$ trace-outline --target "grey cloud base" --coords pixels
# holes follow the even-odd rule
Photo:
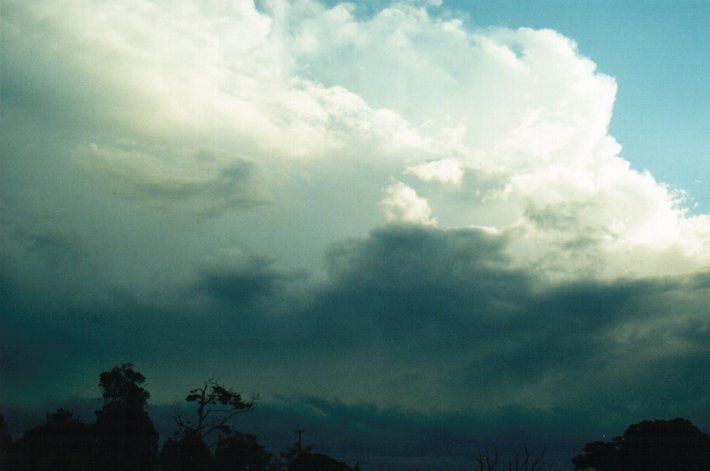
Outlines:
[[[710,293],[707,274],[654,280],[550,284],[506,263],[504,238],[473,229],[447,230],[409,226],[386,226],[373,231],[367,238],[346,240],[332,246],[327,255],[328,276],[323,282],[279,271],[263,258],[226,269],[223,264],[200,268],[196,283],[159,300],[136,293],[115,292],[87,308],[67,296],[43,307],[24,297],[11,273],[6,275],[2,294],[3,398],[9,404],[92,395],[95,372],[120,361],[131,360],[150,378],[154,401],[168,403],[179,398],[194,382],[209,374],[266,397],[295,394],[342,401],[347,404],[370,403],[423,414],[474,411],[478,414],[516,413],[555,417],[563,411],[579,427],[621,426],[641,418],[684,416],[701,423],[710,408],[710,389],[706,346],[710,343],[710,325],[705,311]]]

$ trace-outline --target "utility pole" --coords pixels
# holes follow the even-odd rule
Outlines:
[[[304,431],[306,430],[298,429],[294,432],[298,434],[298,453],[300,454],[302,451],[302,433],[306,432]]]

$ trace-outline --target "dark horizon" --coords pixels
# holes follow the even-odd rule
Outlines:
[[[585,444],[599,440],[608,441],[622,434],[629,424],[620,427],[606,426],[606,433],[589,434],[581,431],[589,424],[566,424],[570,427],[565,431],[563,414],[538,414],[537,420],[529,419],[524,425],[515,423],[521,411],[485,418],[459,413],[437,414],[391,409],[381,409],[372,404],[351,405],[310,397],[290,397],[286,395],[266,401],[257,400],[253,411],[237,416],[229,424],[237,431],[255,435],[263,447],[274,456],[294,445],[302,437],[304,446],[313,446],[315,452],[326,454],[352,466],[358,464],[360,469],[381,470],[463,470],[472,468],[479,453],[489,456],[499,455],[503,464],[528,451],[531,457],[541,459],[546,465],[544,469],[560,470],[572,469],[571,459],[581,454]],[[176,409],[188,415],[192,412],[191,405],[185,402],[170,405],[153,404],[148,400],[147,410],[159,435],[160,446],[180,432],[174,418]],[[0,410],[15,441],[25,432],[45,422],[38,407],[5,407],[0,404]],[[48,414],[61,409],[70,411],[85,423],[93,423],[102,398],[59,401],[44,411]],[[707,430],[707,424],[690,420],[701,430]],[[649,417],[643,420],[668,420],[677,418]]]

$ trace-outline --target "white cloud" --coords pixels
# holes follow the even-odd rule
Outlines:
[[[437,181],[441,183],[457,185],[461,184],[465,172],[461,162],[453,159],[444,159],[408,167],[406,172],[414,175],[424,181]]]
[[[268,2],[257,8],[253,2],[86,2],[5,2],[2,35],[11,92],[54,107],[55,116],[68,119],[67,148],[81,150],[81,168],[114,194],[154,203],[170,200],[179,207],[217,211],[253,206],[278,187],[277,206],[304,197],[302,181],[325,175],[340,192],[328,197],[331,218],[319,218],[322,231],[345,225],[343,215],[377,213],[374,191],[402,173],[420,181],[390,184],[381,206],[388,221],[405,221],[453,227],[487,225],[509,234],[514,262],[553,274],[612,277],[692,271],[710,265],[708,218],[687,216],[674,191],[649,174],[636,171],[620,157],[621,147],[608,133],[616,92],[614,79],[597,71],[594,63],[580,54],[574,41],[550,30],[491,28],[477,31],[441,12],[440,2],[395,2],[372,15],[359,17],[353,3],[327,7],[313,0]],[[233,179],[237,167],[265,176],[262,180]],[[296,220],[313,220],[318,209],[304,204]],[[272,213],[261,229],[270,234],[280,225]],[[208,149],[218,157],[206,163],[194,149]],[[370,185],[356,184],[360,178],[373,181]],[[30,113],[37,107],[34,102],[25,104]]]
[[[397,181],[389,185],[385,190],[385,196],[381,205],[387,221],[394,223],[410,223],[428,225],[435,225],[436,221],[431,216],[431,210],[426,199],[418,196],[415,190],[401,182]]]

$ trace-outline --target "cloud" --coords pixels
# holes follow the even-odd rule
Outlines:
[[[547,284],[530,272],[514,268],[505,253],[506,240],[477,230],[443,231],[439,229],[391,228],[373,232],[370,237],[334,248],[329,255],[331,285],[318,293],[312,312],[317,320],[311,333],[317,338],[330,338],[333,343],[327,350],[329,358],[348,372],[336,395],[349,401],[367,400],[367,391],[384,404],[396,404],[420,410],[427,407],[491,411],[497,408],[518,407],[544,411],[573,410],[575,415],[597,410],[605,420],[611,417],[602,411],[612,408],[624,417],[678,413],[697,415],[707,402],[706,382],[701,375],[708,368],[704,344],[709,322],[701,310],[710,293],[691,279],[649,280]],[[665,397],[674,397],[673,413],[660,405]],[[347,384],[367,384],[362,391],[351,391]],[[338,382],[337,376],[322,381]],[[698,338],[690,332],[704,332]]]
[[[222,299],[233,306],[246,305],[252,302],[270,296],[278,296],[277,289],[279,284],[284,282],[287,278],[285,274],[280,273],[272,267],[273,261],[253,256],[245,259],[231,259],[221,262],[221,267],[212,266],[203,270],[201,274],[198,289],[218,299]]]
[[[193,289],[174,292],[154,300],[127,294],[87,306],[66,299],[26,320],[16,316],[19,306],[4,315],[17,336],[30,332],[50,338],[62,331],[62,341],[49,342],[55,356],[92,352],[90,362],[76,360],[79,371],[116,358],[140,358],[155,390],[154,397],[166,400],[189,385],[187,376],[214,375],[244,385],[266,397],[284,393],[339,399],[349,404],[365,402],[423,412],[470,410],[485,415],[499,408],[520,408],[551,412],[566,410],[581,417],[596,411],[600,421],[621,417],[678,414],[697,416],[707,408],[707,345],[710,328],[703,309],[710,296],[705,274],[692,278],[635,281],[550,283],[514,266],[506,253],[506,238],[475,229],[447,230],[410,225],[382,227],[365,238],[339,242],[328,253],[328,277],[321,281],[289,276],[258,259],[236,263],[200,269]],[[21,362],[37,356],[19,343],[10,341]],[[179,381],[169,372],[182,370]]]
[[[3,115],[1,228],[3,236],[0,338],[11,349],[13,382],[6,397],[19,402],[43,394],[91,397],[96,385],[80,381],[120,361],[133,360],[151,380],[152,396],[166,402],[179,399],[200,378],[213,375],[273,397],[283,393],[337,400],[349,406],[365,402],[410,411],[461,413],[533,422],[541,417],[569,417],[600,425],[663,415],[707,416],[708,407],[707,318],[710,223],[707,215],[689,216],[680,193],[651,174],[634,170],[609,130],[617,84],[583,56],[574,41],[550,30],[472,29],[436,3],[396,2],[365,12],[352,4],[325,5],[311,0],[296,2],[22,2],[4,1],[1,33]]]
[[[426,162],[413,164],[418,158],[410,155],[406,170],[424,181],[460,181],[460,170],[444,175],[441,161],[451,169],[466,167],[472,181],[497,183],[495,188],[485,187],[458,216],[448,217],[450,227],[482,223],[474,218],[486,209],[500,212],[493,225],[501,229],[510,228],[520,240],[515,251],[522,263],[533,265],[552,275],[613,277],[622,274],[681,273],[704,267],[708,262],[699,248],[707,244],[707,218],[688,218],[677,193],[648,174],[636,172],[619,155],[621,148],[608,133],[616,91],[614,79],[597,71],[594,63],[579,54],[576,43],[551,30],[497,29],[468,32],[460,21],[439,19],[423,8],[400,2],[362,20],[347,5],[327,9],[315,7],[300,16],[292,16],[296,49],[308,64],[308,73],[327,84],[338,84],[361,95],[369,104],[396,110],[428,139]],[[428,200],[446,207],[466,196],[471,188],[462,187],[461,194],[428,188]],[[542,209],[568,216],[567,224],[547,227],[539,217],[533,225],[529,217]],[[388,79],[372,81],[371,70]],[[575,256],[574,267],[566,261]]]
[[[580,53],[575,42],[551,30],[493,28],[474,30],[446,13],[443,5],[396,2],[363,16],[353,4],[327,6],[314,1],[218,6],[186,2],[176,6],[138,1],[112,6],[84,1],[62,9],[53,3],[7,3],[3,31],[7,69],[3,85],[13,113],[29,113],[41,102],[68,129],[75,158],[85,175],[112,193],[162,207],[179,204],[196,213],[218,215],[272,201],[276,205],[300,196],[293,174],[307,177],[329,170],[343,188],[350,188],[354,178],[368,178],[386,189],[382,205],[387,221],[402,220],[453,228],[482,224],[506,231],[519,240],[510,249],[522,266],[534,266],[550,276],[612,278],[616,276],[685,273],[707,267],[708,217],[688,216],[678,192],[635,170],[620,156],[621,148],[608,133],[617,84]],[[356,160],[363,173],[347,176],[336,169]],[[391,185],[389,180],[403,174],[420,180]],[[358,194],[353,197],[369,204],[373,195]],[[344,203],[350,196],[342,190],[335,201]],[[360,206],[359,213],[376,212],[376,207]],[[333,227],[342,223],[333,218],[322,223]],[[440,189],[431,183],[452,183]]]
[[[431,218],[431,210],[426,199],[422,198],[417,195],[415,190],[401,182],[394,182],[385,189],[386,195],[381,204],[386,220],[390,222],[413,223],[428,225],[435,225],[436,221]]]
[[[249,359],[237,367],[216,359],[209,366],[266,393],[282,391],[340,399],[350,404],[363,401],[421,411],[472,410],[486,415],[500,408],[521,408],[548,413],[563,411],[594,421],[585,415],[597,410],[600,421],[616,419],[602,411],[614,409],[620,417],[669,414],[664,397],[674,397],[673,413],[698,416],[707,404],[705,372],[708,325],[701,308],[710,296],[703,278],[601,282],[546,283],[532,273],[515,268],[505,254],[506,238],[471,229],[453,231],[413,226],[393,226],[376,230],[367,238],[337,243],[328,253],[328,279],[320,282],[284,278],[277,273],[230,276],[227,283],[216,283],[213,275],[205,275],[199,286],[209,286],[224,304],[212,312],[211,321],[228,326],[231,318],[240,326],[213,338],[213,353],[202,348],[203,360],[226,352]],[[271,300],[249,307],[239,290],[245,280],[260,280],[254,295],[269,292]],[[277,280],[302,286],[299,290],[290,289],[289,309],[281,309],[285,291],[272,288]]]
[[[383,461],[404,459],[379,454],[390,443],[414,443],[436,431],[472,447],[495,439],[504,444],[534,445],[543,437],[556,443],[576,437],[580,442],[648,417],[686,416],[700,424],[710,408],[707,353],[710,329],[704,307],[710,299],[707,272],[692,277],[552,283],[516,266],[506,253],[507,237],[476,229],[447,230],[411,224],[384,226],[365,237],[339,241],[327,253],[327,275],[323,280],[288,275],[264,259],[244,257],[219,261],[197,268],[194,284],[155,299],[128,291],[88,306],[63,298],[28,317],[19,314],[27,307],[18,296],[3,293],[0,336],[11,364],[4,366],[13,381],[2,390],[8,404],[32,404],[42,394],[66,397],[95,397],[95,376],[113,364],[131,359],[148,378],[154,405],[172,404],[204,377],[213,376],[248,393],[260,393],[267,416],[254,417],[259,436],[271,436],[289,420],[308,425],[316,444],[356,456],[366,452]],[[330,440],[316,433],[334,428],[348,430],[346,438]],[[464,448],[443,446],[429,452],[460,456]],[[408,454],[409,446],[392,449]]]
[[[84,170],[103,180],[102,186],[110,189],[119,196],[131,198],[164,207],[170,207],[183,204],[201,214],[217,214],[232,208],[244,209],[267,203],[269,199],[263,187],[263,180],[257,176],[256,166],[251,162],[224,156],[218,157],[209,152],[202,151],[193,154],[178,150],[159,150],[160,157],[138,151],[99,147],[94,143],[77,150],[73,157],[75,162]]]
[[[437,161],[429,162],[407,168],[407,173],[410,173],[427,182],[432,181],[457,185],[461,184],[464,174],[464,169],[460,161],[445,159]]]

